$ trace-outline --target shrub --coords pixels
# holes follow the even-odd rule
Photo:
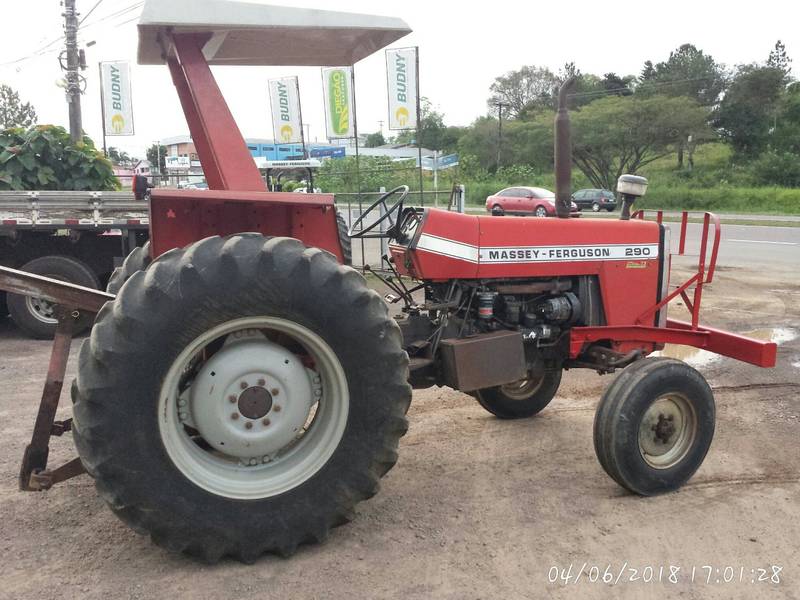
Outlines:
[[[91,139],[85,136],[82,141],[73,145],[67,132],[62,126],[42,125],[24,129],[20,128],[8,129],[0,132],[0,190],[115,190],[120,188],[118,179],[114,176],[111,163],[96,149]]]
[[[755,183],[762,185],[794,187],[800,187],[800,156],[789,152],[767,151],[751,164],[752,177]]]

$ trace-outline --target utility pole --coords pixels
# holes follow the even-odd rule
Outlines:
[[[66,68],[62,60],[62,67],[66,72],[66,92],[68,104],[70,137],[73,144],[79,142],[82,138],[81,91],[81,78],[79,71],[81,64],[77,41],[78,23],[76,8],[76,0],[64,0],[65,37],[66,43]]]
[[[496,163],[498,169],[500,166],[501,157],[502,139],[502,115],[503,107],[508,105],[502,102],[494,103],[498,108],[498,135],[497,154]]]

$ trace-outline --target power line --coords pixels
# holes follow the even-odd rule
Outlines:
[[[94,11],[103,1],[104,0],[97,0],[97,1],[93,7],[89,10],[79,22],[78,24],[79,28],[84,22]]]
[[[656,82],[643,82],[639,85],[647,87],[657,87],[674,85],[684,83],[703,81],[707,81],[714,78],[710,76],[708,77],[690,78]],[[616,92],[627,91],[632,93],[634,89],[630,87],[621,87],[617,88],[613,88],[568,94],[568,97],[573,98],[581,97],[598,96]]]
[[[100,17],[86,24],[83,28],[86,29],[90,28],[107,21],[124,15],[141,7],[145,4],[142,0],[124,8]]]

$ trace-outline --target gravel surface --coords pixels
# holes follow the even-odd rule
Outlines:
[[[99,499],[87,475],[68,481],[45,493],[19,493],[16,480],[19,461],[31,431],[50,344],[22,338],[9,323],[0,323],[0,557],[0,598],[142,598],[242,599],[247,598],[570,598],[800,598],[800,444],[800,282],[795,271],[783,273],[766,267],[747,271],[722,270],[704,296],[704,320],[710,324],[780,340],[778,369],[764,370],[725,359],[684,352],[679,355],[696,364],[715,388],[718,411],[717,435],[704,465],[684,489],[661,497],[641,498],[628,494],[607,477],[595,459],[592,443],[592,422],[597,401],[612,377],[577,371],[566,372],[559,395],[541,415],[525,421],[501,421],[486,413],[471,397],[445,388],[416,391],[410,412],[410,431],[401,443],[399,464],[384,478],[381,493],[358,507],[355,521],[334,531],[326,544],[302,547],[291,560],[267,555],[251,566],[228,561],[210,567],[164,552],[120,523]],[[51,464],[71,458],[75,451],[68,435],[53,441]],[[772,565],[780,567],[780,583],[750,583],[761,575],[772,577]],[[65,389],[60,418],[70,416],[68,394]],[[76,373],[74,352],[68,378]],[[737,583],[723,583],[731,572]]]

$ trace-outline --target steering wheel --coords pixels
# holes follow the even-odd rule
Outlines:
[[[394,235],[397,223],[392,217],[393,213],[402,214],[403,204],[409,192],[409,187],[406,185],[402,185],[391,190],[383,194],[365,210],[362,213],[352,224],[348,232],[348,236],[352,238],[390,238]],[[383,206],[384,213],[367,226],[363,226],[363,222],[366,216],[379,205]],[[385,231],[379,231],[375,233],[369,233],[386,220],[391,224]],[[399,198],[387,207],[386,200],[399,193]]]

